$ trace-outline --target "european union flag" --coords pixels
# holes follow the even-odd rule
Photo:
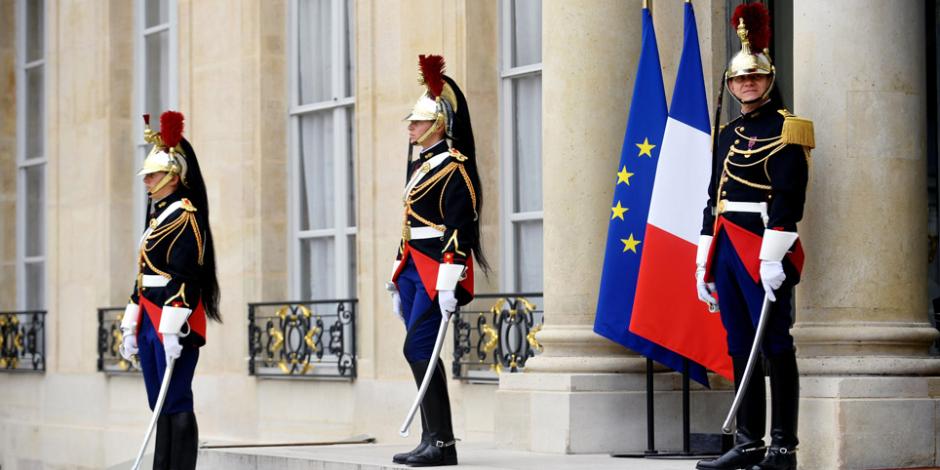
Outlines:
[[[683,357],[654,343],[628,332],[633,308],[653,185],[661,146],[667,119],[667,107],[656,38],[650,11],[645,8],[641,11],[643,28],[641,51],[628,120],[617,171],[611,211],[606,248],[594,328],[594,332],[679,372],[683,367]],[[690,361],[689,367],[690,378],[707,385],[707,376],[703,367]]]

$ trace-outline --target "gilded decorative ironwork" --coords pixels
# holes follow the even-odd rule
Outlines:
[[[45,372],[45,311],[18,311],[16,312],[0,312],[0,371],[22,371]]]
[[[517,294],[491,294],[479,295],[468,305],[460,308],[452,322],[454,326],[454,343],[453,376],[461,380],[487,382],[497,381],[500,373],[517,372],[523,369],[527,359],[543,351],[535,336],[543,324],[543,311],[533,302],[541,302],[541,293],[521,293]]]
[[[135,361],[127,361],[121,356],[119,349],[123,340],[123,335],[120,327],[121,321],[125,311],[125,307],[105,307],[98,309],[98,342],[97,347],[98,353],[97,370],[109,374],[133,374],[140,373],[139,364]]]
[[[352,379],[356,376],[355,338],[355,299],[317,301],[249,303],[249,324],[249,371],[250,375],[272,377]]]

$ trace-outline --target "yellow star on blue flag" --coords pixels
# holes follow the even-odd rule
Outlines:
[[[644,138],[643,143],[639,143],[635,144],[640,150],[638,156],[646,155],[652,158],[652,154],[651,150],[657,146],[649,143],[648,138]]]
[[[621,241],[624,245],[623,252],[632,251],[633,253],[637,253],[636,247],[643,242],[639,240],[634,239],[634,235],[631,233],[628,239],[621,239]]]
[[[621,201],[617,201],[617,205],[611,208],[612,212],[611,221],[615,218],[619,218],[620,220],[624,220],[623,216],[629,209],[622,206],[620,202]]]
[[[624,183],[629,186],[630,185],[629,178],[635,174],[627,171],[626,166],[623,166],[621,170],[617,173],[618,179],[617,184]]]

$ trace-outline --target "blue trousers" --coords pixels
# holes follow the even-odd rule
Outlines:
[[[143,312],[138,337],[139,357],[145,383],[149,405],[152,411],[155,406],[166,368],[165,350],[148,315]],[[198,348],[189,344],[184,344],[180,357],[176,359],[173,372],[161,414],[166,415],[193,411],[193,403],[192,382],[199,354]]]
[[[717,237],[712,268],[711,267],[717,290],[721,319],[727,334],[729,356],[747,356],[750,352],[760,315],[765,292],[761,283],[755,281],[747,271],[726,233],[722,231]],[[791,308],[793,285],[785,281],[783,285],[774,292],[777,300],[771,304],[768,321],[762,343],[762,351],[766,358],[794,350],[794,342],[789,330],[793,323]]]
[[[407,327],[407,333],[403,349],[406,360],[410,363],[429,360],[434,346],[440,324],[442,320],[438,303],[429,297],[420,277],[413,260],[409,257],[397,280],[403,316]]]

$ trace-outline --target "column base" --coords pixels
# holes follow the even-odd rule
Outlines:
[[[497,394],[496,427],[499,431],[501,446],[523,450],[561,454],[642,452],[647,449],[646,378],[644,373],[526,373],[505,374],[500,377],[500,386]],[[657,373],[654,378],[655,396],[655,442],[658,450],[679,450],[682,444],[681,377],[675,373]],[[716,380],[711,391],[693,384],[691,398],[691,432],[717,433],[733,398],[728,382]]]
[[[937,451],[940,440],[938,429],[940,422],[940,377],[805,377],[801,377],[801,392],[799,437],[801,442],[798,454],[801,469],[833,469],[886,468],[936,466],[939,462]],[[801,371],[805,361],[800,359]]]

